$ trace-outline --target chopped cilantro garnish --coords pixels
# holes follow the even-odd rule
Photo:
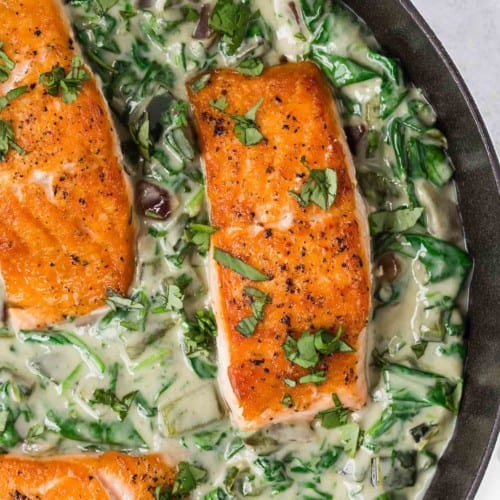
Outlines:
[[[260,98],[252,108],[248,112],[243,115],[227,113],[226,110],[228,104],[225,96],[218,99],[209,101],[211,106],[229,116],[234,120],[235,126],[233,130],[236,136],[241,143],[248,146],[257,144],[265,138],[260,131],[255,121],[257,111],[263,102],[264,98]]]
[[[301,157],[301,162],[309,170],[309,177],[303,185],[300,193],[290,190],[289,193],[297,199],[301,206],[306,206],[312,203],[326,211],[332,206],[335,200],[337,192],[337,174],[334,169],[327,167],[324,169],[311,169],[307,163],[305,157]]]
[[[269,294],[263,292],[253,287],[245,287],[244,294],[252,299],[252,316],[246,317],[239,321],[236,327],[236,330],[243,335],[249,337],[253,335],[258,322],[263,320],[264,316],[263,313],[265,305],[271,301]]]
[[[75,102],[84,82],[91,77],[84,68],[82,60],[79,56],[74,56],[72,60],[72,67],[68,74],[65,76],[63,68],[58,64],[54,66],[50,72],[42,73],[39,80],[47,88],[47,92],[53,96],[58,96],[60,90],[62,93],[62,100],[66,103],[71,103]]]
[[[220,264],[236,272],[242,276],[253,281],[265,281],[270,280],[270,277],[264,274],[248,264],[219,248],[215,247],[214,250],[214,259]]]
[[[217,0],[208,22],[209,27],[221,36],[222,49],[229,55],[234,54],[240,46],[245,36],[249,22],[252,20],[253,16],[251,12],[250,2],[240,2],[232,0]]]
[[[2,49],[4,43],[0,40],[0,83],[5,82],[9,77],[12,70],[15,66],[15,62],[8,57],[6,53]]]

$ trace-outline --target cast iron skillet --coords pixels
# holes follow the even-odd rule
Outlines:
[[[364,20],[387,52],[401,61],[409,79],[422,89],[438,113],[438,126],[449,139],[449,153],[456,168],[455,178],[468,249],[474,259],[474,267],[471,285],[467,334],[468,350],[464,379],[464,393],[455,433],[444,455],[439,462],[437,472],[425,496],[429,500],[452,499],[473,499],[494,447],[500,426],[500,344],[498,333],[500,326],[500,167],[484,124],[473,100],[455,66],[434,33],[408,0],[346,0],[346,4]]]

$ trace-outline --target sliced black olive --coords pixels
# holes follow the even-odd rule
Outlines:
[[[204,4],[200,12],[200,16],[197,24],[193,32],[192,37],[194,39],[208,39],[213,33],[211,29],[208,24],[209,19],[210,15],[210,5]]]
[[[150,8],[154,5],[155,1],[153,0],[138,0],[137,3],[137,7],[140,9]]]
[[[300,17],[295,2],[289,2],[288,5],[298,25],[299,23],[300,25]]]
[[[154,219],[167,220],[171,213],[170,193],[156,184],[146,180],[140,180],[136,186],[136,209],[139,215]]]
[[[349,147],[352,154],[356,155],[359,149],[359,145],[364,138],[366,133],[366,127],[362,124],[354,126],[346,126],[344,129]]]
[[[379,259],[378,264],[381,269],[381,277],[390,283],[394,282],[399,275],[401,271],[401,264],[400,262],[394,253],[386,253]]]

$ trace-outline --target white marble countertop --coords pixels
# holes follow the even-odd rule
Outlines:
[[[438,36],[460,71],[479,108],[491,136],[497,152],[500,156],[500,2],[496,0],[411,0]],[[500,498],[500,440],[499,438],[475,500],[495,500]]]

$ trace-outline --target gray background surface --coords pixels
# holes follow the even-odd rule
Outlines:
[[[482,114],[498,154],[500,154],[500,0],[411,0],[440,39],[460,71]],[[500,440],[498,440],[488,468],[475,500],[495,500],[500,498]]]

